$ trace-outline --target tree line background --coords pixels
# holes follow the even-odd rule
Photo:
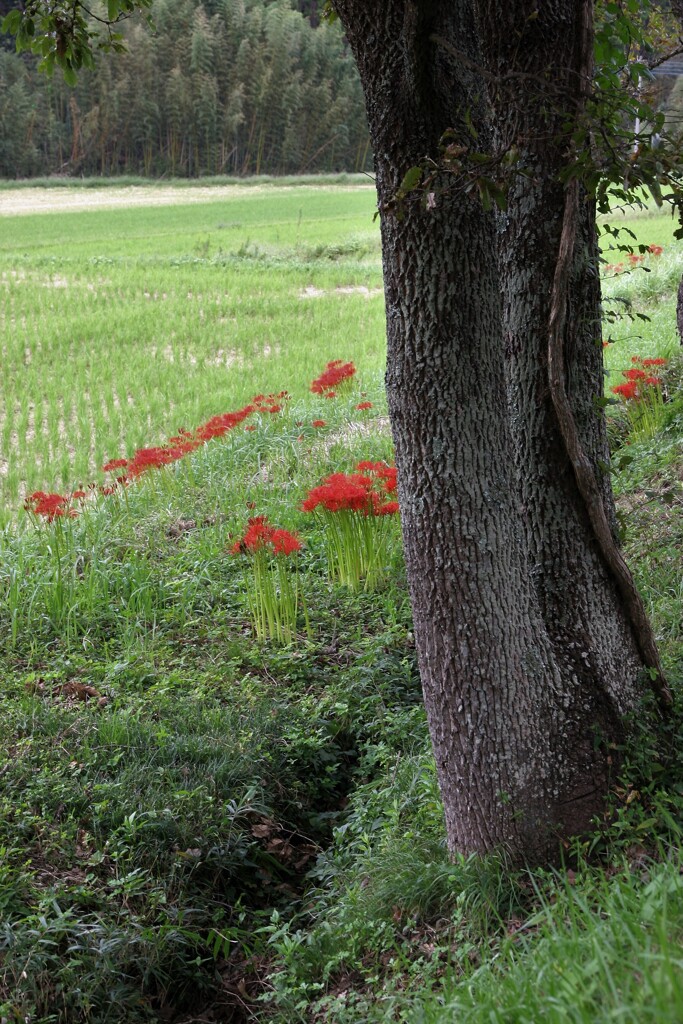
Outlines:
[[[150,176],[246,175],[369,170],[372,162],[361,87],[353,59],[345,43],[340,25],[321,22],[315,0],[157,0],[152,10],[153,28],[137,19],[124,25],[128,52],[101,56],[94,70],[82,72],[73,90],[56,75],[52,79],[37,71],[38,59],[28,54],[17,55],[11,38],[0,38],[0,177],[19,178],[58,174],[91,176],[128,174]],[[0,0],[0,17],[13,6],[13,0]]]

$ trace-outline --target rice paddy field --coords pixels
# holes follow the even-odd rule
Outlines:
[[[346,187],[237,187],[199,190],[139,189],[111,191],[26,189],[0,192],[0,508],[4,516],[35,489],[58,490],[104,480],[98,467],[143,445],[158,444],[181,428],[191,429],[213,416],[242,406],[255,391],[303,393],[329,357],[355,361],[368,378],[383,373],[384,329],[378,227],[373,221],[374,188],[367,185]],[[126,191],[131,191],[131,206],[110,208]]]
[[[327,357],[354,360],[365,375],[377,379],[383,371],[384,329],[378,225],[373,220],[375,200],[373,184],[258,186],[31,189],[0,190],[0,515],[4,520],[34,489],[58,490],[102,482],[101,465],[245,403],[253,390],[302,392]],[[605,273],[606,308],[623,316],[607,330],[619,343],[606,351],[606,367],[618,376],[631,354],[666,355],[677,347],[672,299],[683,268],[683,251],[673,240],[673,223],[664,215],[637,215],[625,219],[617,214],[614,223],[628,223],[642,244],[663,246],[660,257],[647,256],[644,266]],[[630,318],[633,302],[648,305],[649,323]],[[621,254],[611,255],[606,241],[606,259],[618,265]]]

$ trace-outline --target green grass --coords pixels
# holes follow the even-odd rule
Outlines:
[[[636,734],[608,820],[566,855],[572,871],[515,873],[500,858],[449,859],[417,670],[397,521],[393,519],[376,591],[352,592],[329,581],[325,532],[299,504],[327,472],[392,457],[382,385],[383,320],[382,297],[335,292],[338,285],[379,284],[377,240],[368,193],[309,193],[304,185],[294,195],[251,192],[217,204],[7,218],[0,275],[8,302],[1,343],[8,366],[3,395],[19,405],[0,451],[14,469],[14,491],[4,478],[5,526],[0,532],[0,670],[3,682],[0,757],[0,1018],[11,1024],[100,1024],[245,1019],[282,1024],[447,1021],[506,1024],[680,1021],[683,1017],[683,933],[681,718],[677,711],[662,752]],[[616,407],[609,407],[620,527],[674,684],[682,676],[681,366],[669,341],[646,324],[636,347],[623,320],[605,358],[617,378],[633,355],[670,355],[664,422],[655,438],[633,441]],[[151,472],[124,491],[88,501],[79,518],[33,523],[18,507],[29,477],[49,489],[79,482],[105,459],[243,405],[255,392],[285,389],[293,393],[283,412],[256,418],[162,471]],[[300,578],[310,621],[300,615],[295,643],[282,645],[257,640],[250,620],[248,562],[230,551],[254,513],[301,534]],[[636,311],[669,317],[680,263],[671,242],[651,276],[638,272],[616,282]],[[308,384],[331,358],[354,359],[360,373],[334,402],[310,395]],[[213,363],[217,350],[237,353],[231,365]],[[355,408],[364,392],[374,407],[364,414]],[[309,285],[326,294],[299,298]],[[79,252],[62,251],[65,234]]]

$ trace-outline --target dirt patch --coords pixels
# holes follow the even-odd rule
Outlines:
[[[308,286],[299,293],[299,298],[303,299],[323,297],[333,295],[359,295],[370,298],[383,294],[383,288],[371,288],[361,285],[356,286],[339,286],[334,289],[320,289],[314,286]]]
[[[135,206],[157,206],[202,203],[247,196],[273,190],[273,185],[261,185],[189,186],[188,187],[156,186],[131,186],[94,188],[58,187],[45,189],[34,187],[0,190],[0,217],[45,212],[60,212],[112,208],[127,208]],[[362,185],[344,186],[326,186],[325,190],[344,192],[366,188]],[[277,186],[277,191],[284,194],[301,191],[302,186]],[[370,184],[367,189],[375,189]]]

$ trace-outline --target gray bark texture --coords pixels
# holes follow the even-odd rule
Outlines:
[[[388,345],[386,382],[398,469],[403,535],[421,676],[452,853],[504,849],[517,863],[552,861],[565,837],[584,831],[602,807],[613,767],[609,746],[623,739],[623,716],[637,704],[643,659],[622,599],[594,537],[557,421],[548,383],[548,329],[553,281],[562,231],[565,191],[557,176],[568,151],[559,131],[575,92],[581,0],[555,0],[537,6],[518,0],[333,0],[359,67],[373,142],[382,233]],[[595,401],[602,389],[598,275],[593,211],[584,200],[571,272],[565,345],[570,400],[583,445],[600,479],[600,493],[613,520],[604,428]],[[479,200],[455,191],[441,191],[433,209],[412,194],[399,208],[393,201],[407,168],[439,157],[439,139],[447,127],[468,146],[476,132],[477,148],[516,146],[534,172],[513,185],[506,214],[487,213]]]

